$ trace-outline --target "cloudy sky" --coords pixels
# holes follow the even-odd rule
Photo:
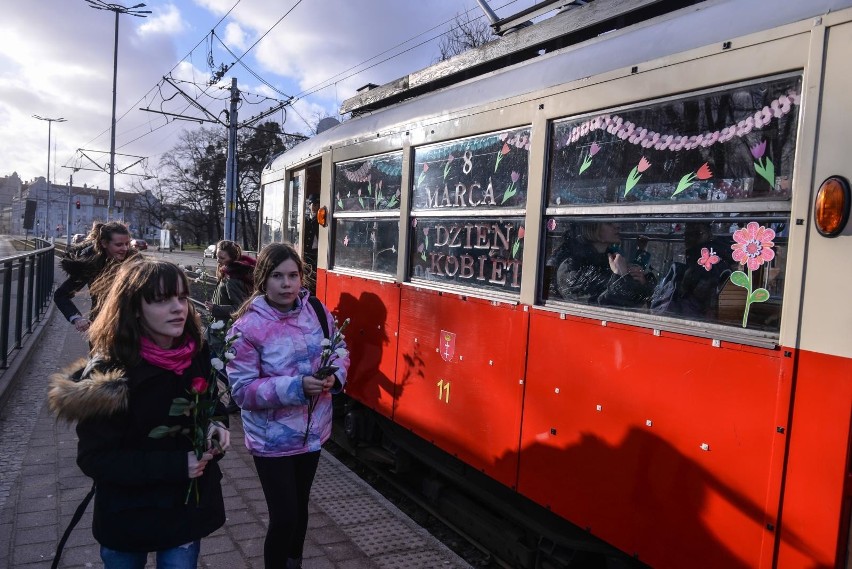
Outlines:
[[[153,168],[162,154],[174,146],[182,130],[194,128],[195,123],[167,119],[163,114],[138,110],[142,108],[194,116],[203,116],[162,79],[167,76],[216,116],[228,107],[226,86],[234,76],[245,98],[239,112],[240,121],[257,114],[289,96],[297,97],[293,109],[287,112],[284,131],[307,133],[316,116],[336,113],[339,103],[367,83],[382,84],[432,64],[438,53],[438,39],[459,12],[470,11],[472,18],[483,15],[475,0],[146,0],[147,19],[121,15],[119,24],[116,147],[117,171],[144,157]],[[83,167],[74,176],[74,183],[108,187],[108,174],[91,170],[109,167],[115,13],[91,9],[84,0],[11,0],[4,3],[0,20],[0,161],[0,177],[16,172],[25,182],[46,175],[50,145],[50,173],[55,183],[66,183],[73,167]],[[488,0],[498,17],[506,17],[534,4],[534,0]],[[208,86],[212,70],[232,63],[241,58],[225,75],[221,85]],[[67,122],[53,122],[48,146],[48,123],[31,117],[65,118]],[[131,183],[130,175],[116,175],[117,190]],[[281,122],[280,111],[269,118]],[[141,163],[127,171],[140,172]]]

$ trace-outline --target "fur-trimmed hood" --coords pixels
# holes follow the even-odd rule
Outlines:
[[[98,361],[82,359],[75,362],[61,371],[51,376],[48,394],[49,408],[61,419],[72,422],[99,416],[106,416],[125,411],[128,405],[128,379],[124,370],[115,368],[104,371],[98,368]]]

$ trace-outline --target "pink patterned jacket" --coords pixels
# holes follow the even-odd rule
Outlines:
[[[227,372],[234,399],[241,409],[246,446],[253,455],[275,457],[318,451],[331,434],[331,393],[326,392],[319,396],[309,418],[309,399],[302,389],[302,378],[319,369],[324,335],[317,315],[307,300],[308,290],[302,289],[293,309],[286,314],[270,306],[263,296],[256,297],[247,312],[234,323],[227,336],[242,334],[232,345],[237,355],[227,363]],[[340,383],[333,392],[340,392],[346,381],[349,355],[331,362],[340,368],[335,374]],[[322,316],[327,319],[331,336],[336,330],[332,316],[327,311]],[[306,444],[305,433],[309,429]]]

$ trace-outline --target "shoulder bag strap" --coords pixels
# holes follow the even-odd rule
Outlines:
[[[308,300],[315,311],[326,340],[330,338],[326,312],[322,303],[319,299],[313,296],[309,296]]]

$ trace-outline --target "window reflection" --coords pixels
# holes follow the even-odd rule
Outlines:
[[[785,215],[759,214],[744,216],[736,214],[718,214],[711,216],[657,216],[640,220],[551,217],[546,220],[545,252],[542,297],[544,304],[565,303],[612,307],[662,316],[703,321],[768,331],[778,331],[786,261],[788,221]]]
[[[375,272],[388,275],[395,275],[397,266],[397,245],[399,237],[399,223],[397,219],[387,220],[365,220],[337,219],[336,224],[334,254],[334,268],[345,268]]]

